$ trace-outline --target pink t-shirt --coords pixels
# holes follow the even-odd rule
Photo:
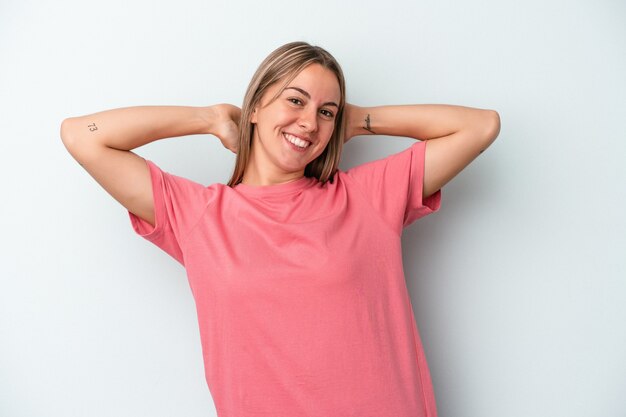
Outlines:
[[[401,240],[402,228],[440,208],[441,190],[422,201],[425,142],[416,141],[407,150],[336,173],[333,182],[322,185],[317,179],[308,177],[268,187],[239,184],[233,188],[217,183],[206,186],[163,171],[147,159],[151,175],[155,210],[155,227],[129,212],[134,231],[159,247],[184,265],[196,305],[207,382],[219,417],[436,417],[435,398],[425,355],[417,329],[403,271]]]

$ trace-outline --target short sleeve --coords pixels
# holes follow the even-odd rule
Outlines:
[[[407,149],[380,159],[365,163],[352,168],[346,171],[346,175],[359,185],[366,197],[387,223],[400,235],[403,228],[423,217],[439,210],[441,202],[441,190],[438,190],[427,198],[423,199],[423,189],[426,141],[418,141]]]
[[[137,234],[154,244],[170,255],[184,266],[184,248],[183,244],[190,231],[197,223],[204,213],[213,196],[213,189],[188,179],[171,174],[160,169],[156,164],[149,160],[145,160],[150,172],[155,213],[155,225],[153,226],[133,213],[128,211],[132,227]]]

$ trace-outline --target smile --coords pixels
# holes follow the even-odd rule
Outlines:
[[[293,145],[299,150],[303,150],[307,148],[312,143],[298,138],[292,135],[285,133],[283,133],[283,135],[288,142],[289,142]]]

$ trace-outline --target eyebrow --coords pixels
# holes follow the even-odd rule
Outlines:
[[[286,87],[285,90],[288,89],[293,89],[298,91],[303,94],[303,95],[309,99],[311,98],[310,94],[306,91],[298,87]],[[323,106],[324,106],[328,105],[337,107],[337,110],[339,107],[336,103],[332,102],[327,102],[322,105]]]

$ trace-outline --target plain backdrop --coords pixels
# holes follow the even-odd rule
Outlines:
[[[441,210],[405,228],[402,239],[407,284],[430,366],[440,417],[626,417],[626,221],[624,216],[626,200],[626,4],[621,1],[355,1],[334,2],[256,1],[45,1],[3,0],[0,6],[0,232],[0,417],[211,416],[216,412],[205,381],[195,307],[183,268],[164,252],[133,233],[126,210],[109,195],[73,159],[60,141],[59,130],[63,118],[134,105],[205,105],[227,102],[241,106],[247,84],[262,59],[279,45],[299,39],[327,48],[341,63],[347,79],[347,101],[364,106],[395,104],[453,104],[498,110],[503,127],[495,143],[443,189]],[[153,142],[134,151],[167,171],[206,184],[228,181],[236,157],[211,135],[196,135]],[[344,169],[406,149],[414,139],[384,136],[360,136],[347,143],[340,168]]]

